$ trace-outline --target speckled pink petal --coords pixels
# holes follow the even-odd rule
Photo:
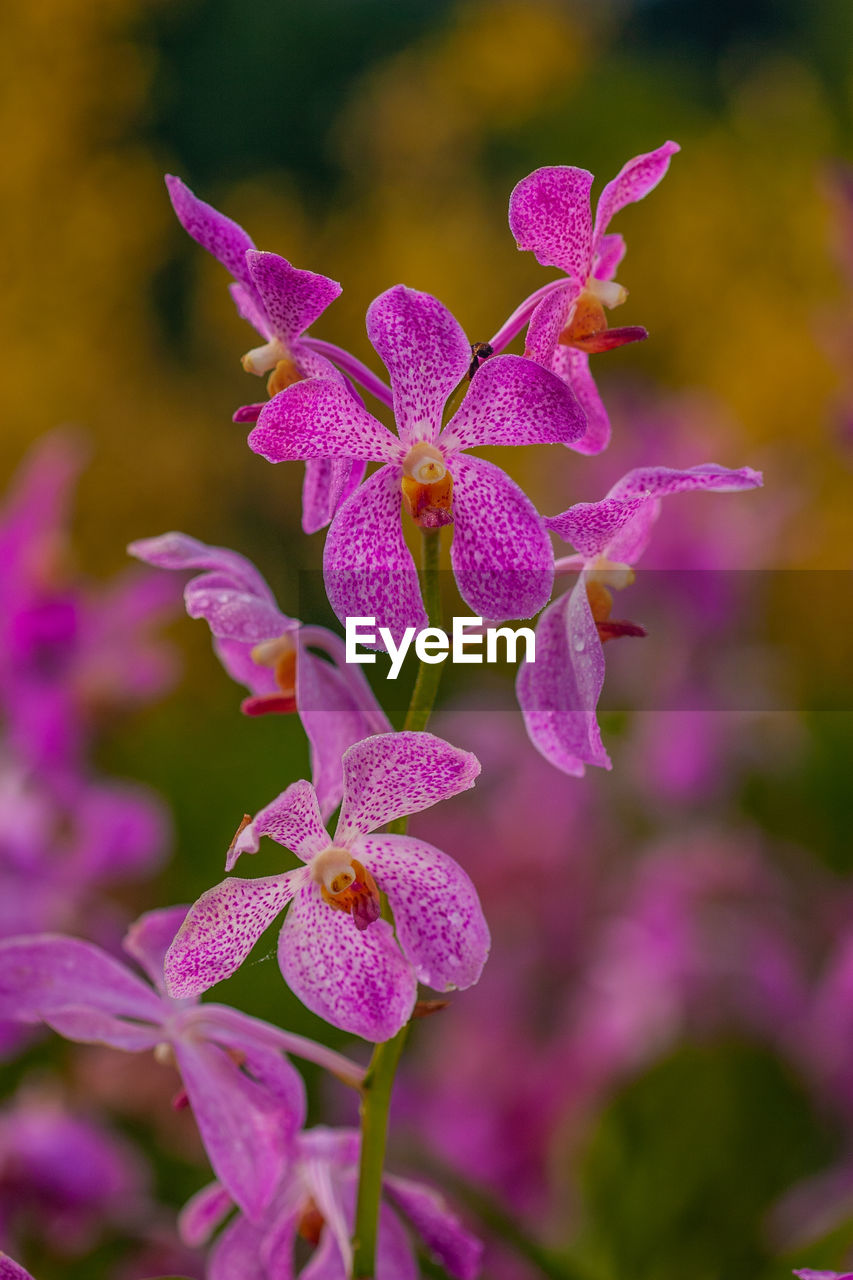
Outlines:
[[[179,532],[170,532],[156,537],[134,541],[128,547],[128,554],[157,567],[173,570],[203,569],[227,575],[233,585],[274,604],[275,600],[272,591],[261,574],[247,558],[227,548],[208,545],[193,537]]]
[[[254,248],[254,243],[248,235],[238,224],[198,198],[181,179],[167,174],[165,179],[172,205],[181,224],[192,238],[215,257],[230,273],[253,294],[254,288],[246,261],[246,252]]]
[[[671,494],[696,490],[714,490],[724,492],[732,492],[760,487],[764,481],[761,473],[749,467],[731,469],[715,464],[708,463],[681,470],[664,467],[644,467],[633,470],[620,479],[609,491],[607,497],[624,499],[640,495],[648,497],[661,497]]]
[[[408,625],[420,630],[428,625],[415,566],[403,534],[401,514],[402,498],[400,467],[386,466],[374,473],[339,507],[328,533],[324,551],[324,578],[327,595],[334,612],[344,625],[347,617],[375,617],[377,627],[388,627],[397,642]],[[378,639],[373,647],[385,648]]]
[[[401,438],[434,440],[440,428],[442,412],[447,398],[465,375],[471,362],[471,347],[460,325],[443,304],[430,295],[397,285],[372,301],[367,313],[367,329],[370,340],[389,372],[393,393],[395,417]]]
[[[197,995],[229,976],[242,964],[263,932],[281,912],[302,883],[305,872],[299,869],[281,875],[249,880],[230,878],[209,890],[193,905],[166,955],[165,975],[167,990],[174,999]]]
[[[800,1269],[792,1272],[792,1274],[802,1280],[853,1280],[853,1272],[838,1273],[834,1271],[820,1271],[809,1269]]]
[[[239,315],[245,320],[267,341],[273,337],[273,329],[269,318],[265,312],[258,296],[249,291],[247,287],[238,283],[232,283],[228,288]],[[253,418],[239,417],[235,414],[234,421],[256,420]],[[246,410],[238,410],[238,414],[244,414]]]
[[[273,253],[251,250],[245,255],[249,273],[273,327],[273,332],[286,345],[302,334],[341,293],[341,284],[322,275],[293,267],[287,260]]]
[[[595,250],[593,275],[596,279],[609,281],[613,279],[626,253],[626,244],[622,234],[604,234],[598,242]]]
[[[605,553],[610,560],[633,564],[646,545],[652,523],[657,516],[658,499],[669,494],[697,490],[736,491],[758,487],[762,482],[761,474],[750,468],[731,470],[712,463],[684,470],[659,467],[639,468],[630,472],[614,485],[605,499],[597,503],[580,503],[555,517],[546,519],[546,525],[574,547],[587,561]]]
[[[589,456],[602,452],[610,442],[611,432],[610,419],[590,370],[588,354],[574,348],[560,345],[556,348],[552,367],[557,375],[564,379],[572,389],[586,417],[587,428],[585,434],[570,445],[574,451]]]
[[[218,1182],[212,1182],[193,1195],[180,1212],[178,1216],[178,1231],[181,1241],[189,1247],[198,1248],[207,1243],[213,1233],[221,1224],[234,1206],[234,1202],[228,1191]]]
[[[299,1116],[289,1112],[278,1095],[259,1086],[226,1052],[215,1045],[186,1038],[177,1038],[173,1046],[182,1080],[209,1159],[215,1173],[246,1215],[256,1219],[270,1202],[287,1161],[289,1148]]]
[[[226,866],[229,871],[243,852],[257,852],[261,836],[267,836],[290,850],[306,862],[327,848],[331,842],[322,819],[315,788],[305,779],[292,784],[274,800],[259,812],[236,840]]]
[[[639,560],[648,545],[656,522],[661,512],[661,499],[651,499],[642,503],[634,516],[617,532],[613,535],[605,550],[606,558],[614,563],[633,565]],[[630,498],[624,502],[630,503]]]
[[[432,1256],[454,1280],[475,1280],[479,1276],[483,1250],[483,1243],[465,1228],[439,1192],[419,1182],[386,1174],[383,1181],[386,1196],[416,1231]]]
[[[503,355],[486,360],[473,378],[461,406],[441,435],[441,445],[448,449],[509,445],[524,445],[544,443],[571,443],[583,435],[586,429],[584,415],[570,389],[555,375],[531,360],[512,355]]]
[[[563,287],[549,292],[537,305],[531,316],[525,340],[525,356],[548,369],[553,371],[555,359],[560,348],[559,339],[570,318],[573,306],[580,292],[580,286],[570,282]]]
[[[454,532],[451,548],[451,560],[460,593],[474,614],[495,622],[530,617],[544,607],[550,597],[553,580],[553,556],[550,539],[541,518],[522,490],[499,468],[481,458],[460,454],[452,459]]]
[[[593,239],[597,247],[613,216],[626,205],[642,199],[654,189],[666,174],[671,157],[681,149],[675,142],[668,141],[655,151],[639,155],[627,163],[613,180],[605,186],[599,198]]]
[[[271,462],[337,457],[400,462],[405,451],[393,434],[362,407],[345,384],[327,379],[308,379],[296,383],[274,396],[262,409],[257,424],[247,438],[250,448]]]
[[[338,507],[361,483],[366,467],[364,460],[343,458],[324,458],[306,460],[302,496],[302,527],[304,532],[310,535],[327,526],[333,517]]]
[[[0,1253],[0,1280],[34,1280],[33,1276],[20,1265],[4,1253]]]
[[[398,947],[389,923],[381,919],[359,932],[351,915],[332,908],[321,898],[319,886],[311,882],[296,895],[279,937],[279,963],[286,982],[308,1008],[335,1026],[370,1041],[383,1041],[392,1037],[409,1019],[416,999],[416,980],[411,967]]]
[[[572,546],[586,560],[590,561],[601,555],[612,540],[648,501],[644,496],[624,499],[607,498],[597,503],[579,503],[557,517],[546,519],[546,525]]]
[[[370,694],[360,666],[339,669],[303,649],[298,660],[296,695],[299,715],[310,744],[312,778],[321,814],[327,819],[340,804],[343,788],[341,760],[348,748],[375,730],[375,723],[368,719],[352,687],[353,678],[364,683],[364,692]],[[383,729],[391,728],[377,704],[376,711]]]
[[[164,961],[166,952],[184,920],[189,909],[186,904],[146,912],[129,927],[122,944],[125,951],[137,961],[157,988],[165,994]]]
[[[418,981],[438,991],[469,988],[478,981],[489,952],[490,936],[475,887],[466,872],[446,854],[426,842],[406,836],[375,834],[358,838],[352,847],[357,857],[373,875],[380,889],[387,894],[399,943],[414,968]]]
[[[595,711],[603,683],[605,667],[603,650],[589,605],[582,574],[572,592],[554,602],[543,615],[536,628],[536,662],[522,664],[516,683],[517,696],[529,736],[540,753],[560,770],[573,776],[583,776],[586,763],[610,769],[610,761],[602,744]]]
[[[590,274],[592,263],[592,228],[590,194],[593,177],[587,170],[565,166],[555,166],[537,169],[518,183],[511,194],[509,208],[509,225],[520,250],[532,250],[541,264],[561,268],[582,286]]]
[[[458,749],[435,735],[425,732],[400,732],[374,735],[350,747],[343,758],[344,797],[334,843],[349,843],[355,835],[368,833],[396,818],[420,812],[443,800],[471,788],[480,772],[480,763],[472,753]]]
[[[85,1008],[115,1017],[160,1025],[163,1014],[162,1000],[141,978],[92,943],[62,935],[41,934],[13,938],[0,942],[0,1018],[30,1022],[45,1020],[66,1008]]]

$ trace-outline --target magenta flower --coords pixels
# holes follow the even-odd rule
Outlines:
[[[664,495],[693,490],[739,491],[761,485],[761,474],[747,467],[737,470],[706,464],[681,471],[662,467],[642,468],[627,473],[599,503],[581,503],[544,522],[579,553],[556,563],[558,571],[581,570],[573,590],[553,602],[540,618],[536,630],[536,662],[522,664],[517,681],[517,695],[531,741],[549,761],[568,774],[582,777],[587,763],[610,769],[610,761],[602,743],[595,710],[604,680],[605,663],[602,642],[619,636],[643,634],[641,627],[611,619],[612,589],[628,585],[633,577],[631,569],[646,547]]]
[[[300,1134],[296,1141],[296,1155],[262,1221],[251,1223],[238,1213],[217,1238],[208,1259],[207,1280],[233,1280],[243,1276],[266,1280],[295,1275],[293,1253],[297,1238],[317,1247],[308,1262],[298,1273],[305,1280],[343,1280],[351,1272],[355,1191],[358,1173],[359,1133],[354,1130],[317,1127]],[[455,1280],[474,1280],[479,1273],[483,1245],[460,1222],[439,1193],[420,1182],[385,1174],[379,1225],[375,1280],[417,1280],[420,1271],[409,1231],[413,1231],[439,1265]],[[201,1190],[184,1208],[180,1221],[181,1236],[190,1246],[205,1244],[233,1207],[227,1192],[215,1183]]]
[[[311,746],[312,775],[322,815],[327,818],[340,802],[342,791],[341,757],[348,747],[370,734],[386,732],[391,728],[359,666],[346,663],[344,642],[326,628],[304,626],[280,612],[268,584],[251,562],[237,552],[206,545],[180,532],[132,543],[129,552],[150,564],[172,570],[204,569],[184,588],[188,615],[206,619],[212,631],[216,651],[229,675],[249,688],[252,695],[241,704],[246,715],[297,711]],[[317,657],[311,650],[321,650],[332,662]]]
[[[0,1280],[34,1280],[31,1274],[6,1254],[0,1252]]]
[[[329,354],[376,393],[385,390],[380,381],[344,351],[306,337],[305,332],[341,292],[341,285],[325,276],[293,267],[287,260],[275,254],[257,251],[251,238],[239,225],[196,197],[180,179],[167,174],[166,183],[175,212],[186,232],[225,266],[235,281],[229,288],[238,311],[265,341],[242,357],[243,368],[257,375],[269,374],[268,391],[271,396],[297,380],[318,377],[346,383],[327,355]],[[310,534],[325,526],[344,497],[358,484],[364,473],[364,463],[347,457],[333,460],[313,459],[307,464],[303,492],[303,529]],[[253,404],[238,411],[234,419],[241,422],[255,421],[263,405]]]
[[[338,617],[369,615],[398,635],[409,625],[421,628],[427,624],[417,576],[400,520],[403,501],[417,524],[426,529],[454,523],[451,559],[460,593],[475,613],[494,620],[532,616],[547,602],[553,577],[553,555],[542,520],[522,490],[499,468],[465,451],[479,446],[571,442],[583,435],[584,418],[571,392],[556,376],[517,355],[490,358],[478,369],[460,405],[443,428],[442,417],[448,398],[470,370],[472,349],[457,321],[438,300],[400,285],[377,297],[367,312],[368,336],[390,372],[398,434],[393,433],[352,399],[343,385],[320,379],[294,384],[265,405],[249,438],[250,447],[271,461],[357,456],[384,464],[341,503],[324,544],[324,571],[328,597]]]
[[[138,1227],[151,1213],[147,1169],[138,1152],[122,1138],[89,1116],[72,1113],[52,1087],[26,1087],[0,1114],[0,1236],[6,1246],[22,1252],[35,1224],[39,1245],[66,1258],[89,1255],[107,1229]]]
[[[360,1070],[333,1052],[225,1006],[170,999],[163,984],[163,955],[187,910],[183,906],[145,913],[129,930],[124,946],[155,985],[150,987],[135,972],[90,943],[66,936],[43,934],[0,941],[0,1018],[32,1023],[43,1022],[70,1040],[103,1044],[130,1052],[154,1051],[158,1060],[176,1064],[214,1171],[249,1218],[264,1210],[288,1159],[293,1137],[304,1122],[305,1104],[303,1081],[281,1052],[293,1052],[357,1081]]]
[[[853,1272],[840,1273],[833,1271],[820,1271],[809,1269],[794,1270],[792,1274],[796,1276],[801,1280],[853,1280]]]
[[[441,991],[471,986],[478,980],[489,950],[489,932],[473,885],[464,870],[438,848],[408,836],[372,834],[386,823],[429,807],[472,786],[481,768],[475,757],[426,732],[380,734],[351,746],[343,756],[343,802],[334,838],[324,828],[314,788],[306,781],[296,782],[256,816],[230,849],[226,866],[229,871],[243,852],[255,852],[265,834],[295,853],[306,865],[279,875],[247,880],[230,878],[205,893],[191,909],[166,956],[166,980],[173,997],[193,996],[229,976],[240,966],[264,931],[292,899],[278,942],[279,965],[286,982],[307,1007],[332,1024],[372,1041],[390,1039],[408,1020],[415,1004],[417,981]],[[380,917],[380,893],[385,893],[394,914],[394,929]]]
[[[161,691],[174,676],[174,656],[150,631],[176,603],[173,590],[157,575],[138,571],[98,588],[69,574],[68,522],[74,487],[86,454],[81,440],[69,433],[56,431],[39,440],[24,461],[5,496],[0,515],[0,700],[16,752],[39,770],[78,767],[95,714],[107,706],[135,703]]]
[[[622,235],[606,233],[612,217],[626,205],[644,198],[665,176],[671,156],[681,148],[674,142],[666,142],[657,150],[631,159],[601,193],[593,226],[590,201],[592,174],[581,168],[562,166],[539,168],[517,184],[510,197],[509,224],[520,249],[533,251],[541,265],[557,267],[566,273],[568,282],[532,295],[539,300],[530,318],[524,354],[558,374],[572,388],[587,416],[587,432],[570,446],[585,454],[595,454],[605,448],[610,438],[610,421],[589,370],[589,355],[647,337],[646,329],[636,326],[608,330],[605,310],[622,304],[628,292],[613,279],[626,250]],[[530,312],[523,303],[514,317],[521,323],[508,322],[493,344],[499,350],[517,331]]]

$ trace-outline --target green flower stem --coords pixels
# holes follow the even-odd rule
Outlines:
[[[373,1280],[390,1101],[396,1071],[410,1024],[406,1024],[391,1040],[376,1045],[362,1088],[360,1165],[353,1244],[353,1280]],[[433,709],[443,664],[429,664],[421,662],[403,727],[404,731],[425,730]],[[429,620],[434,625],[440,625],[441,613],[439,574],[440,530],[422,530],[422,555],[421,586]],[[388,824],[387,831],[405,835],[408,820],[404,817]],[[386,901],[382,914],[393,923]]]
[[[397,1066],[409,1028],[407,1023],[392,1039],[376,1046],[364,1084],[361,1112],[361,1151],[353,1252],[353,1280],[373,1280],[375,1269],[375,1260],[389,1109],[392,1089]]]
[[[403,731],[419,731],[425,729],[432,712],[444,664],[443,662],[431,663],[421,662],[403,727]],[[439,628],[442,616],[439,571],[440,529],[422,530],[422,554],[421,585],[426,610],[430,624]]]

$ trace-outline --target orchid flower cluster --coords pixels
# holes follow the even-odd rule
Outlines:
[[[473,788],[481,771],[478,757],[427,731],[440,672],[422,663],[404,726],[395,731],[359,666],[348,663],[340,635],[284,613],[258,569],[239,553],[174,532],[132,543],[130,553],[152,567],[186,574],[186,612],[207,622],[225,672],[246,689],[244,715],[297,714],[310,746],[311,778],[291,781],[259,812],[244,819],[226,852],[226,877],[193,904],[149,912],[129,927],[121,960],[108,939],[67,936],[67,921],[45,914],[0,943],[0,1019],[19,1027],[43,1024],[71,1040],[154,1056],[175,1066],[217,1180],[186,1205],[180,1225],[186,1245],[209,1244],[209,1280],[292,1275],[306,1241],[314,1249],[298,1273],[306,1280],[406,1280],[419,1274],[419,1251],[457,1280],[478,1276],[482,1246],[435,1190],[384,1171],[390,1089],[410,1021],[478,982],[489,953],[490,935],[475,884],[453,855],[407,831],[408,820]],[[666,173],[677,144],[669,143],[629,162],[604,189],[593,220],[588,171],[564,166],[540,169],[519,182],[510,199],[509,223],[519,247],[560,273],[524,300],[488,342],[472,342],[438,299],[400,284],[379,295],[367,309],[367,336],[388,373],[387,382],[349,352],[308,332],[342,291],[335,281],[256,248],[246,232],[170,176],[168,190],[182,227],[229,270],[233,301],[261,339],[242,359],[247,373],[266,378],[266,398],[237,409],[234,420],[250,425],[249,448],[271,462],[304,461],[302,524],[306,535],[324,530],[324,586],[337,619],[370,616],[394,638],[439,621],[438,563],[443,529],[459,595],[478,617],[495,623],[539,617],[535,658],[523,661],[515,687],[526,730],[535,748],[563,774],[582,775],[587,765],[610,766],[596,720],[606,641],[644,634],[636,624],[614,619],[612,590],[627,586],[666,495],[693,490],[738,491],[761,484],[757,471],[703,463],[682,470],[656,464],[631,470],[603,497],[546,517],[508,473],[472,451],[491,446],[561,446],[580,456],[600,453],[610,440],[610,420],[590,371],[590,357],[648,336],[638,325],[610,329],[606,313],[628,297],[615,278],[626,245],[608,226],[619,210],[649,194]],[[285,982],[307,1008],[334,1027],[376,1045],[368,1070],[318,1043],[199,997],[240,968],[267,927],[283,915],[277,958]],[[362,1129],[306,1127],[305,1089],[290,1056],[313,1062],[360,1092]],[[267,837],[296,857],[298,866],[267,876],[234,876]],[[34,664],[66,617],[61,599],[29,621]],[[36,543],[28,509],[6,536],[25,561]],[[571,546],[572,555],[556,559],[551,534]],[[408,543],[419,534],[422,550],[420,573]],[[10,732],[34,719],[11,709]],[[522,355],[505,351],[526,326]],[[551,596],[571,574],[571,590]],[[420,998],[419,984],[440,997]]]

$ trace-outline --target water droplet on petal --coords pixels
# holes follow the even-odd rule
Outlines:
[[[574,650],[579,653],[583,652],[585,648],[585,641],[581,638],[577,638],[574,642]]]

